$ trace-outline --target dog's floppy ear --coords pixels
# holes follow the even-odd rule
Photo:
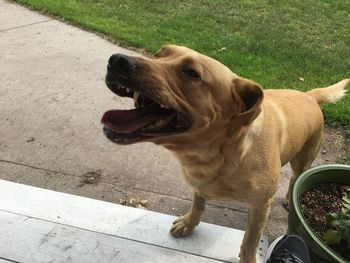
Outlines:
[[[238,107],[238,114],[233,117],[232,121],[236,124],[246,126],[253,122],[261,112],[261,104],[264,96],[263,89],[257,84],[247,79],[241,78],[236,78],[233,80],[232,91],[234,100]]]

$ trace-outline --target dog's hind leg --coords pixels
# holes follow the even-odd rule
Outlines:
[[[321,127],[313,136],[312,135],[309,139],[304,145],[300,152],[296,154],[290,162],[291,167],[293,171],[292,177],[290,178],[289,187],[284,200],[284,205],[288,210],[288,206],[290,194],[295,181],[301,173],[305,171],[310,168],[316,156],[319,151],[322,140],[323,130]]]
[[[196,225],[198,225],[200,221],[200,218],[205,208],[205,198],[201,196],[194,192],[193,197],[193,201],[192,206],[188,213],[185,214],[185,215],[178,218],[174,221],[170,231],[173,236],[177,237],[181,237],[189,235],[192,232]]]

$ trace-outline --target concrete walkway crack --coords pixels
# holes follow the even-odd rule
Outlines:
[[[42,23],[48,22],[53,20],[55,19],[47,19],[45,20],[33,23],[23,25],[19,26],[6,29],[4,29],[0,30],[0,34],[1,33],[17,29],[26,27]]]
[[[37,170],[48,172],[60,174],[76,177],[81,177],[76,175],[75,175],[67,173],[68,172],[63,172],[51,170],[46,168],[38,167],[27,164],[17,162],[13,161],[6,160],[0,159],[0,163],[6,163],[16,165],[22,166],[30,168]]]

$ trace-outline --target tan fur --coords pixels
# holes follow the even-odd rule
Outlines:
[[[333,85],[326,88],[320,88],[314,89],[306,93],[316,99],[317,103],[328,102],[336,102],[345,95],[346,91],[344,88],[347,86],[350,81],[350,79],[345,79]]]
[[[319,149],[322,137],[323,115],[317,103],[332,101],[341,97],[349,80],[344,80],[328,88],[312,90],[306,93],[294,90],[264,90],[257,84],[249,80],[239,77],[219,62],[187,48],[169,45],[162,48],[155,59],[135,58],[140,69],[136,77],[143,86],[144,90],[158,98],[168,106],[181,112],[191,119],[193,124],[190,130],[176,135],[154,138],[149,141],[162,145],[174,153],[181,164],[184,178],[193,190],[193,204],[189,212],[175,221],[171,231],[174,236],[184,236],[189,234],[199,222],[207,199],[222,199],[239,201],[248,205],[248,217],[247,228],[241,248],[240,263],[254,263],[257,246],[269,214],[280,176],[281,166],[290,162],[294,172],[290,187],[299,174],[309,168]],[[200,75],[202,80],[193,80],[183,74],[181,68],[194,68]]]

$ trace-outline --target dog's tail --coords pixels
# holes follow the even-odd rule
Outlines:
[[[342,98],[345,94],[346,92],[345,87],[350,83],[350,79],[345,79],[333,85],[326,87],[313,89],[305,93],[307,94],[315,99],[318,103],[329,102],[335,102]]]

